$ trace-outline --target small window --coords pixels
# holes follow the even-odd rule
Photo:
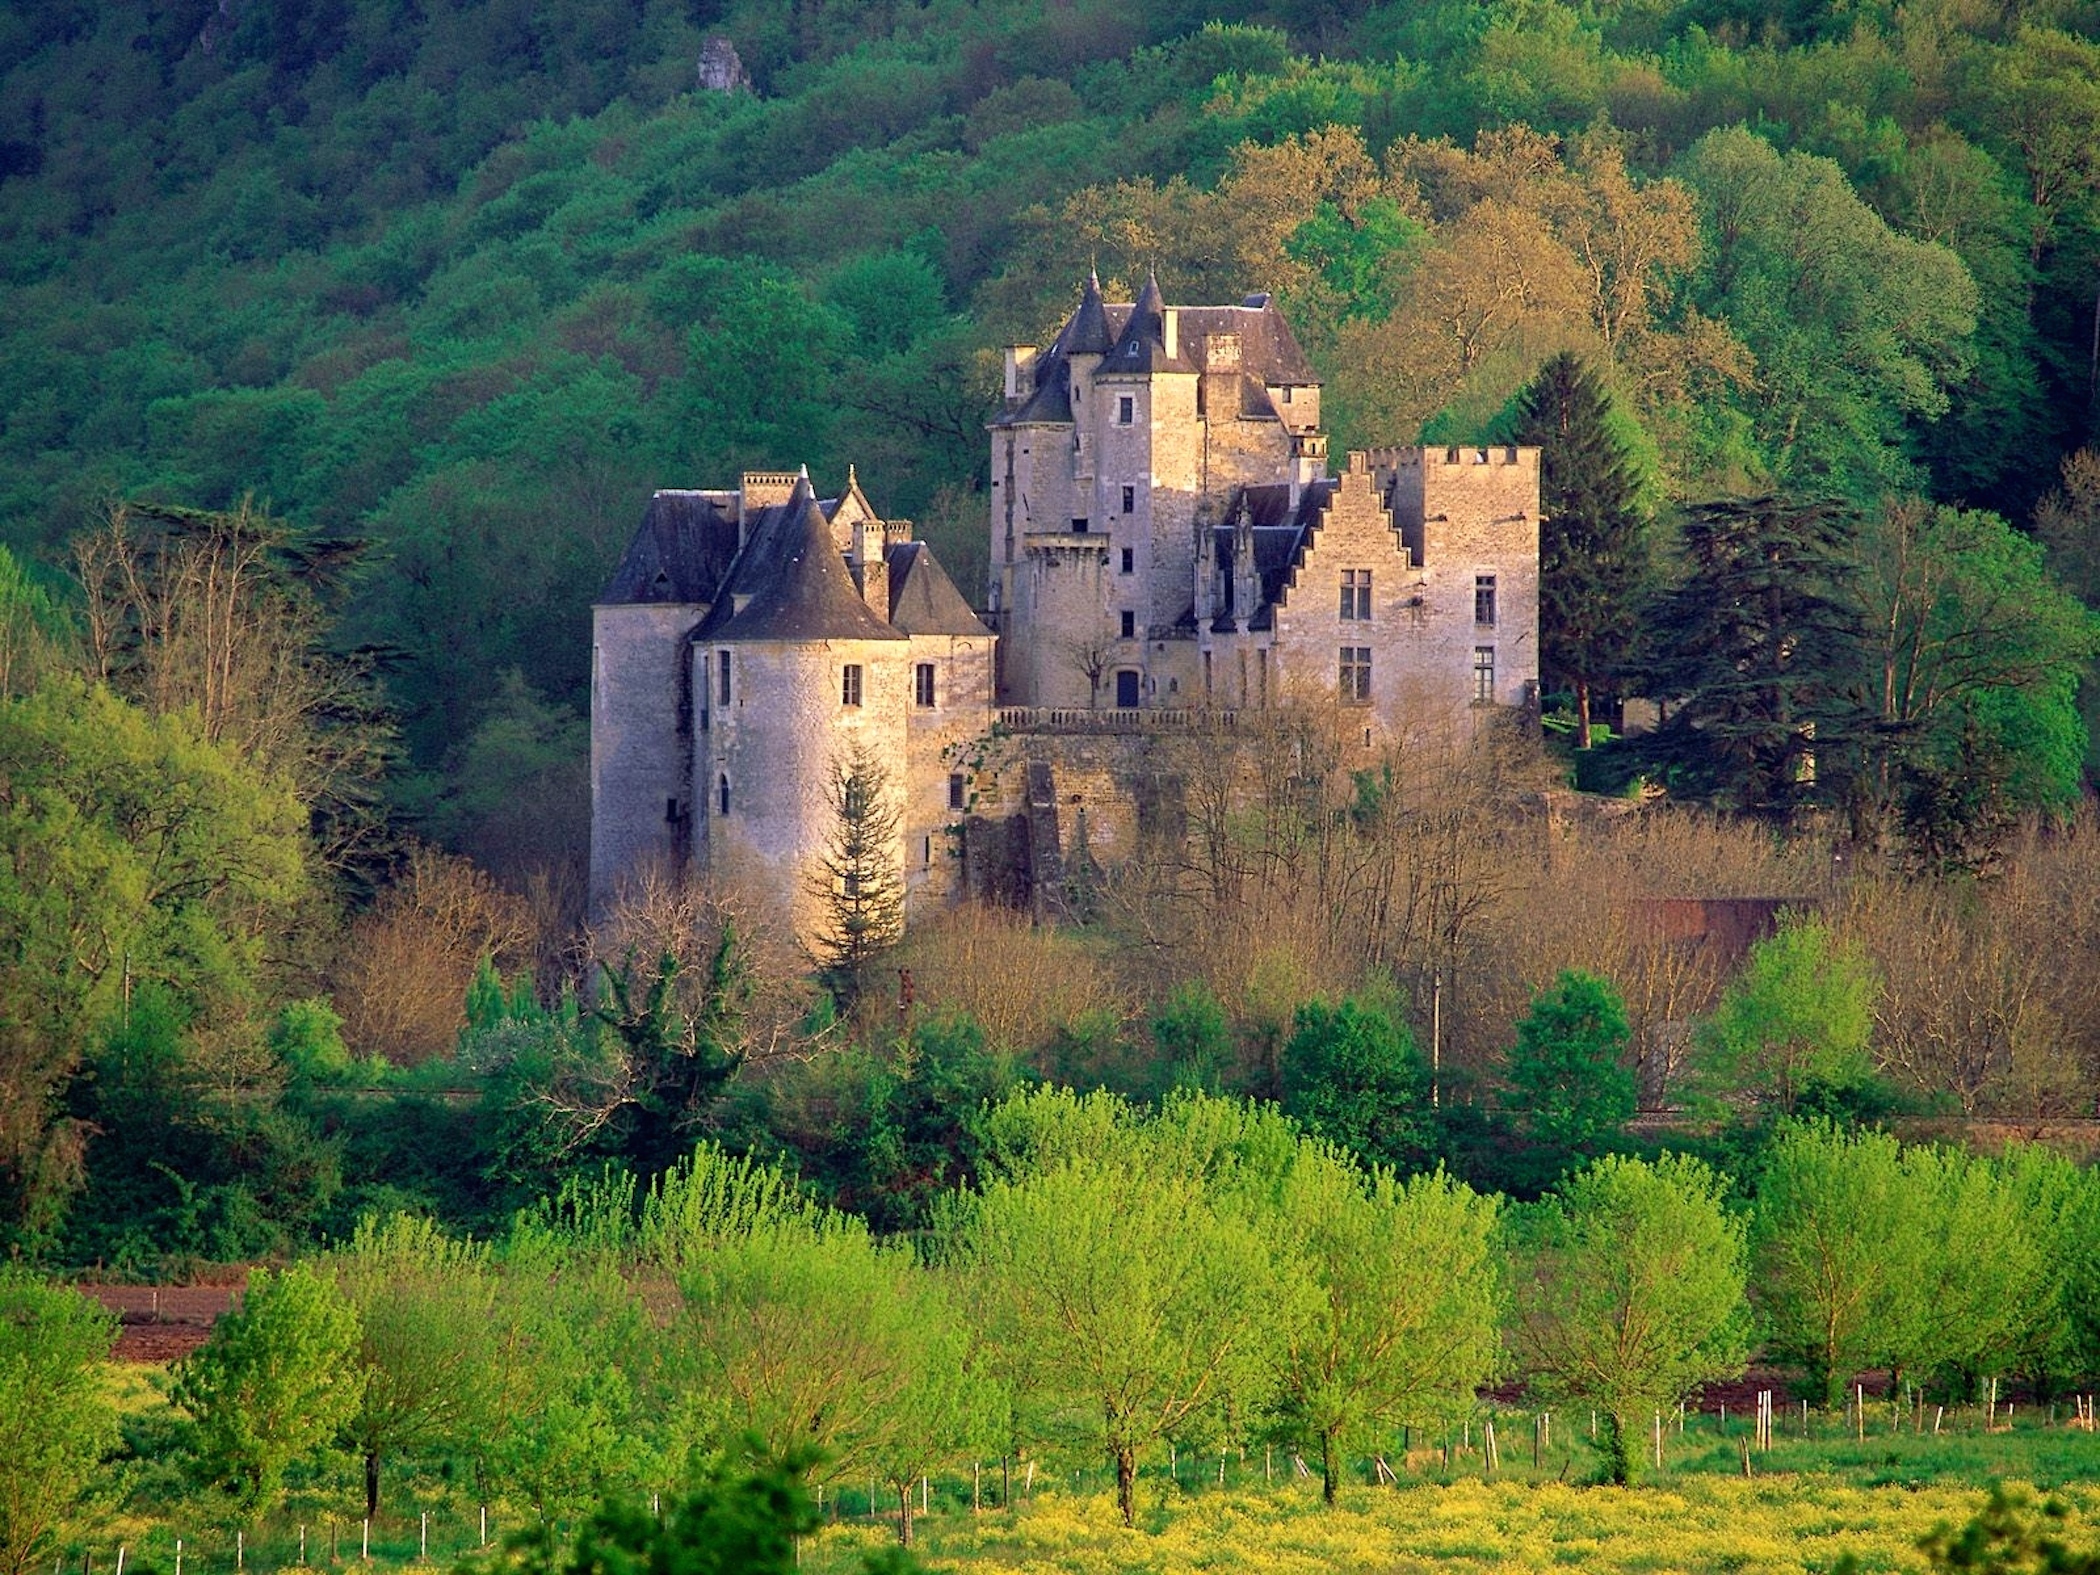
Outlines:
[[[1475,575],[1475,621],[1477,625],[1493,627],[1497,622],[1496,603],[1496,577],[1492,575]]]
[[[1286,405],[1292,404],[1294,399],[1294,388],[1288,384],[1281,388],[1281,402]]]
[[[1088,532],[1088,520],[1083,517],[1074,517],[1071,524],[1072,534],[1084,534]]]
[[[1481,646],[1474,649],[1474,702],[1483,704],[1492,703],[1495,698],[1495,648],[1491,646]]]
[[[1340,648],[1339,685],[1339,698],[1343,704],[1368,704],[1371,698],[1371,647],[1347,646]]]
[[[935,704],[935,666],[931,663],[920,663],[915,665],[914,680],[915,705],[922,708],[932,708]]]
[[[717,652],[717,702],[722,705],[729,705],[731,698],[731,653],[725,649]]]
[[[922,841],[921,868],[930,869],[932,859],[931,850],[931,836],[923,836]]]
[[[1121,425],[1131,425],[1134,421],[1134,395],[1119,395],[1117,402],[1117,422]]]
[[[1135,637],[1135,615],[1133,610],[1123,610],[1120,614],[1120,631],[1121,637],[1127,639]]]
[[[1134,549],[1130,547],[1121,548],[1120,561],[1121,573],[1127,575],[1134,573]]]
[[[1133,514],[1135,503],[1135,487],[1131,485],[1124,485],[1121,489],[1121,512],[1126,515]]]
[[[1343,570],[1341,574],[1339,616],[1343,621],[1368,621],[1371,617],[1371,592],[1372,570]]]
[[[849,707],[858,707],[862,704],[863,688],[863,670],[860,664],[848,664],[843,667],[841,692],[843,705]]]
[[[952,810],[960,810],[966,808],[966,793],[967,789],[966,778],[963,773],[957,772],[948,775],[948,807]]]
[[[718,774],[717,795],[718,813],[723,816],[730,814],[731,803],[731,791],[729,779],[725,774]]]

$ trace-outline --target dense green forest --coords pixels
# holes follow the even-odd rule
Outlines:
[[[931,1199],[976,1169],[975,1107],[1037,1078],[1156,1099],[1185,1086],[1259,1096],[1369,1159],[1531,1195],[1626,1136],[1634,1103],[1692,1109],[1727,1162],[1790,1112],[2087,1114],[2100,1083],[2100,1015],[2063,959],[2098,952],[2078,682],[2095,648],[2100,578],[2100,13],[2088,5],[1376,5],[980,4],[143,2],[12,7],[0,19],[0,876],[0,1235],[12,1251],[142,1273],[345,1238],[367,1211],[405,1205],[482,1226],[609,1162],[660,1175],[703,1133],[785,1163],[883,1231],[924,1228]],[[581,927],[588,607],[654,486],[723,484],[744,466],[858,470],[885,510],[915,517],[966,588],[982,577],[983,437],[1002,341],[1045,341],[1093,266],[1117,293],[1154,271],[1181,301],[1275,290],[1323,379],[1339,444],[1485,435],[1545,440],[1595,532],[1547,559],[1548,663],[1582,706],[1635,685],[1689,700],[1658,745],[1554,752],[1506,739],[1358,773],[1308,762],[1307,719],[1281,715],[1253,747],[1290,751],[1301,798],[1218,808],[1184,857],[1132,864],[1057,931],[982,909],[915,926],[904,952],[919,998],[892,1016],[884,989],[843,1020],[784,939],[718,893],[644,891],[592,933]],[[1640,925],[1642,901],[1783,898],[1800,911],[1753,953],[1687,958]],[[1581,786],[1668,792],[1662,807],[1509,815],[1572,775]],[[749,86],[703,92],[695,66],[711,38],[733,41]]]

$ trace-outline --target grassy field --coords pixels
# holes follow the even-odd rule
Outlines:
[[[968,1474],[933,1483],[933,1513],[919,1519],[919,1554],[936,1570],[1032,1575],[1245,1570],[1305,1575],[1315,1572],[1625,1571],[1824,1572],[1849,1551],[1867,1572],[1924,1570],[1917,1540],[1937,1524],[1967,1521],[1994,1480],[2029,1484],[2074,1506],[2073,1545],[2100,1546],[2100,1439],[2028,1407],[1991,1432],[1973,1409],[1948,1415],[1939,1435],[1870,1402],[1867,1438],[1842,1418],[1817,1416],[1806,1438],[1797,1418],[1742,1476],[1743,1416],[1733,1416],[1725,1435],[1712,1411],[1665,1430],[1666,1469],[1631,1490],[1580,1485],[1597,1475],[1585,1428],[1555,1423],[1552,1445],[1532,1464],[1530,1413],[1503,1413],[1502,1470],[1484,1472],[1477,1427],[1447,1467],[1439,1451],[1417,1450],[1395,1486],[1348,1485],[1333,1510],[1320,1505],[1317,1480],[1291,1476],[1280,1453],[1268,1482],[1261,1453],[1230,1457],[1220,1486],[1217,1459],[1181,1461],[1178,1479],[1157,1459],[1141,1471],[1137,1530],[1120,1527],[1107,1471],[1098,1465],[1059,1476],[1038,1472],[1033,1495],[1010,1511],[971,1512]],[[391,1513],[373,1527],[369,1565],[347,1477],[331,1493],[296,1495],[287,1508],[245,1525],[201,1515],[171,1480],[133,1482],[128,1505],[109,1503],[90,1539],[67,1549],[65,1568],[112,1570],[118,1544],[126,1547],[126,1575],[173,1575],[176,1537],[184,1539],[182,1575],[267,1575],[299,1566],[302,1525],[306,1566],[350,1570],[453,1566],[479,1551],[482,1507],[461,1480],[389,1487]],[[862,1551],[891,1541],[895,1500],[884,1492],[870,1520],[866,1485],[826,1491],[827,1510],[845,1514],[804,1545],[803,1568],[814,1575],[851,1571]],[[166,1413],[153,1385],[136,1369],[119,1370],[126,1408],[139,1418]],[[523,1510],[499,1500],[489,1505],[491,1541],[522,1524]],[[996,1498],[997,1472],[982,1476],[986,1504]]]

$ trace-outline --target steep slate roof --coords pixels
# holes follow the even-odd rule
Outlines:
[[[1233,492],[1226,514],[1228,523],[1212,526],[1214,559],[1230,587],[1235,567],[1237,523],[1244,513],[1251,528],[1260,604],[1247,619],[1251,631],[1273,628],[1274,608],[1310,543],[1319,518],[1338,485],[1330,479],[1303,484],[1297,504],[1291,504],[1288,483],[1246,485]],[[1213,619],[1212,632],[1229,633],[1235,628],[1236,610],[1221,610]],[[1186,631],[1196,628],[1193,602],[1177,622]]]
[[[939,564],[925,542],[904,542],[891,545],[887,554],[890,599],[889,614],[892,625],[910,635],[941,635],[989,637],[992,632],[976,617]]]
[[[748,640],[788,641],[837,639],[904,640],[909,636],[874,614],[864,602],[833,539],[825,511],[804,476],[786,503],[761,509],[726,591],[695,632],[695,639],[724,642]],[[750,597],[741,612],[733,611],[736,597]]]
[[[1273,418],[1280,415],[1267,393],[1268,386],[1312,386],[1319,382],[1288,324],[1267,294],[1250,295],[1237,305],[1176,307],[1179,356],[1170,362],[1164,355],[1164,300],[1153,277],[1136,304],[1103,302],[1097,276],[1090,276],[1078,307],[1034,364],[1032,393],[1016,408],[996,416],[991,425],[1068,424],[1074,420],[1069,397],[1070,357],[1080,354],[1100,354],[1099,372],[1206,371],[1207,336],[1234,333],[1241,339],[1242,415]]]
[[[1167,356],[1164,340],[1164,316],[1166,307],[1155,275],[1150,277],[1129,315],[1115,344],[1098,368],[1101,373],[1121,373],[1196,370],[1183,355]]]
[[[656,491],[623,558],[598,599],[600,605],[707,603],[713,601],[737,549],[738,532],[733,509],[695,491]]]

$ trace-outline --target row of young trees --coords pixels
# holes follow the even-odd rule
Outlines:
[[[981,1113],[990,1158],[977,1185],[949,1190],[919,1239],[877,1237],[765,1167],[705,1145],[643,1194],[624,1178],[567,1190],[490,1244],[448,1237],[412,1217],[370,1222],[339,1250],[253,1278],[241,1305],[177,1371],[170,1396],[187,1424],[155,1435],[244,1515],[296,1484],[325,1492],[332,1446],[361,1461],[366,1512],[378,1505],[388,1469],[447,1461],[474,1473],[479,1492],[555,1515],[671,1481],[751,1439],[765,1456],[804,1463],[822,1483],[889,1483],[907,1542],[917,1480],[974,1458],[1106,1458],[1128,1523],[1141,1458],[1274,1442],[1318,1460],[1329,1500],[1356,1460],[1437,1442],[1473,1413],[1484,1385],[1517,1380],[1533,1404],[1597,1411],[1607,1475],[1634,1476],[1650,1416],[1739,1373],[1760,1342],[1830,1395],[1865,1366],[1960,1393],[1985,1377],[2023,1378],[2045,1392],[2100,1369],[2100,1192],[2092,1173],[2038,1150],[1993,1161],[1810,1123],[1786,1129],[1743,1194],[1711,1166],[1680,1156],[1596,1160],[1534,1204],[1512,1204],[1438,1174],[1367,1170],[1265,1106],[1184,1094],[1153,1115],[1108,1095],[1045,1089],[1016,1095]],[[70,1371],[108,1349],[107,1319],[78,1341],[72,1293],[11,1284],[27,1301],[5,1337]],[[107,1444],[106,1398],[76,1395],[75,1478]]]

